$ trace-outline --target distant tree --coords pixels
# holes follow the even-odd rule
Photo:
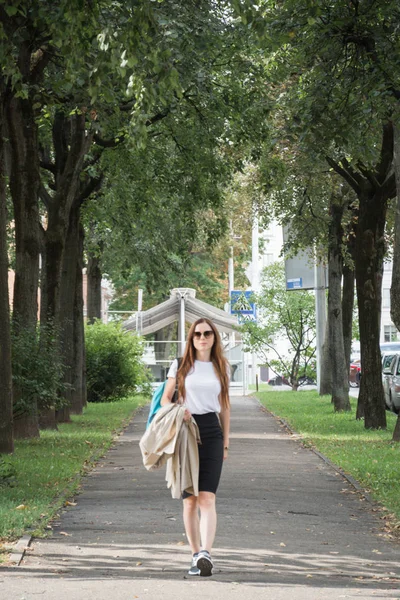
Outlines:
[[[287,378],[295,392],[299,386],[299,378],[303,376],[315,377],[315,341],[316,337],[315,322],[315,302],[314,297],[309,291],[286,291],[283,263],[275,263],[264,270],[263,275],[261,293],[254,296],[257,306],[257,322],[247,322],[240,327],[245,344],[249,350],[256,352],[263,357],[264,363],[276,373]],[[287,340],[289,344],[289,350],[287,354],[281,354],[277,347],[278,339]]]

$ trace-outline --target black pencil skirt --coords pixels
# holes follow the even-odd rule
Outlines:
[[[199,449],[199,491],[216,493],[219,483],[222,469],[224,452],[223,445],[223,435],[219,419],[215,412],[200,415],[192,414],[198,426],[201,442],[198,447]],[[191,495],[184,491],[181,497],[186,498]]]

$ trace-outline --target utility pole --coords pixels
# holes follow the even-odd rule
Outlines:
[[[231,297],[231,293],[234,289],[234,249],[232,245],[230,248],[230,256],[228,260],[228,279],[229,297],[229,301]]]
[[[143,294],[143,289],[139,288],[138,289],[138,307],[136,315],[136,330],[138,334],[141,334],[142,328],[142,314]]]
[[[233,231],[232,219],[230,222],[230,236],[232,243],[230,247],[230,255],[228,261],[228,280],[229,302],[229,311],[230,313],[231,293],[235,288],[234,287],[234,248],[233,244],[234,240],[238,240],[243,237],[240,235],[235,235]],[[232,349],[235,345],[235,334],[233,331],[229,336],[230,344],[229,344]]]
[[[256,213],[254,217],[253,225],[252,230],[252,279],[251,277],[252,291],[254,293],[258,293],[260,289],[259,259],[259,231],[258,214]],[[256,383],[257,368],[257,353],[253,351],[252,354],[252,362],[251,383],[254,384]]]

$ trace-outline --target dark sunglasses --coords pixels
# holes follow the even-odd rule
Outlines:
[[[200,339],[202,335],[203,335],[205,339],[208,339],[215,334],[213,330],[207,330],[203,332],[200,332],[196,331],[193,333],[193,337],[198,340]]]

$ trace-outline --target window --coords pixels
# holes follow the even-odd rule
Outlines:
[[[384,356],[383,360],[382,369],[386,369],[390,368],[394,355],[392,354],[390,355]]]
[[[385,308],[390,309],[390,289],[388,288],[383,288],[382,293],[382,308]]]
[[[271,227],[266,230],[264,230],[263,235],[264,239],[269,240],[269,239],[273,239],[275,237],[275,233],[273,228]]]
[[[390,342],[397,341],[398,339],[398,332],[397,328],[393,325],[385,325],[384,328],[384,341],[386,342]]]
[[[263,255],[263,266],[265,267],[271,265],[274,261],[274,256],[272,253],[268,253]]]

